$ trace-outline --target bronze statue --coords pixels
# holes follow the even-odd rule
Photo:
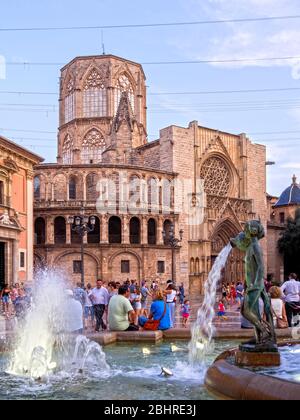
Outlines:
[[[273,313],[270,299],[266,291],[264,281],[264,266],[262,249],[258,241],[265,237],[264,228],[260,221],[253,220],[247,223],[243,232],[239,234],[236,238],[230,241],[233,247],[236,247],[240,250],[246,252],[246,256],[245,260],[246,266],[246,282],[244,302],[242,308],[242,315],[255,326],[255,339],[241,346],[241,350],[248,351],[262,352],[267,351],[278,351],[276,343],[276,337],[273,319]],[[260,298],[264,302],[264,307],[265,321],[260,312]]]

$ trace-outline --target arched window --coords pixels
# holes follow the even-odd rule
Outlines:
[[[157,230],[156,223],[155,219],[149,219],[148,224],[148,244],[151,245],[156,245],[157,241]]]
[[[103,79],[96,69],[93,69],[90,73],[85,82],[83,90],[83,116],[87,118],[98,117],[103,117],[107,116],[107,91],[104,84]]]
[[[35,245],[41,245],[45,244],[45,240],[46,228],[45,220],[42,218],[37,218],[35,221]]]
[[[95,217],[96,222],[94,228],[94,229],[92,232],[88,233],[88,243],[91,244],[99,244],[100,242],[100,221],[98,217]]]
[[[69,200],[76,200],[77,198],[77,178],[75,176],[71,176],[69,180]]]
[[[65,244],[66,242],[66,221],[64,217],[57,217],[54,222],[54,236],[55,244]]]
[[[75,88],[73,79],[70,79],[70,80],[67,86],[67,93],[65,99],[65,123],[67,123],[71,121],[75,118],[75,93],[74,88]]]
[[[41,183],[40,178],[41,177],[37,176],[35,177],[34,178],[34,198],[35,200],[39,200],[41,197]]]
[[[200,259],[198,258],[196,258],[195,263],[195,272],[196,274],[200,274]]]
[[[130,81],[126,74],[122,74],[118,79],[115,89],[115,114],[117,113],[121,98],[123,92],[127,92],[128,96],[131,106],[133,113],[135,113],[135,101],[134,90]]]
[[[190,272],[192,275],[195,274],[195,262],[194,258],[191,258],[190,265]]]
[[[141,224],[139,219],[135,217],[130,220],[130,243],[133,244],[140,244],[141,242]]]
[[[70,136],[71,135],[67,135],[64,141],[63,145],[62,156],[63,164],[66,165],[71,165],[73,162],[73,142]]]
[[[174,230],[174,226],[172,222],[170,220],[166,220],[164,223],[164,241],[165,245],[169,245],[170,239]]]
[[[120,244],[122,241],[122,224],[120,218],[114,216],[110,218],[109,223],[109,243],[112,244]]]
[[[105,140],[102,135],[98,130],[94,129],[89,131],[85,137],[82,144],[81,159],[83,164],[96,164],[102,162],[102,155],[106,148],[106,144]]]
[[[87,201],[96,201],[97,199],[97,188],[98,178],[97,174],[93,173],[90,173],[86,178],[86,197]]]

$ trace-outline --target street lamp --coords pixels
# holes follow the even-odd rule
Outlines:
[[[84,211],[82,208],[80,216],[70,216],[68,220],[68,222],[71,226],[72,231],[77,233],[80,237],[81,241],[81,283],[82,289],[85,285],[84,276],[84,237],[89,233],[94,231],[96,222],[96,218],[94,216],[90,217],[84,215]]]
[[[172,249],[172,279],[175,284],[176,282],[176,271],[175,256],[175,252],[181,242],[182,242],[183,238],[184,231],[181,229],[179,233],[179,238],[175,238],[175,227],[173,223],[170,224],[168,235],[165,230],[162,232],[164,241],[166,245],[169,245]]]

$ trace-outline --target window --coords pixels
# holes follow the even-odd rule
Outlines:
[[[73,273],[76,274],[81,274],[82,270],[82,262],[80,261],[73,261]]]
[[[69,183],[69,199],[72,200],[76,200],[77,196],[77,187],[77,183],[76,176],[75,178],[74,176],[70,178]]]
[[[133,244],[140,244],[141,242],[141,231],[140,220],[137,218],[132,218],[130,221],[130,243]]]
[[[62,154],[63,164],[66,165],[71,165],[73,162],[73,142],[70,136],[71,135],[67,135],[64,141],[63,146]]]
[[[45,220],[42,218],[37,218],[35,221],[35,245],[41,245],[45,244],[46,234],[46,227]]]
[[[106,148],[106,144],[104,139],[101,133],[97,129],[93,129],[86,135],[83,141],[82,146],[81,158],[83,164],[96,164],[102,162],[102,155]]]
[[[109,243],[112,244],[120,244],[122,241],[122,223],[120,218],[115,216],[113,217],[111,217],[109,221]]]
[[[61,217],[57,217],[54,222],[54,234],[55,244],[65,244],[66,242],[66,222],[65,218]]]
[[[87,238],[89,244],[99,244],[100,242],[100,221],[98,217],[95,217],[95,223],[93,231],[88,233]]]
[[[158,261],[157,266],[157,270],[158,274],[164,274],[165,272],[165,261]]]
[[[285,213],[283,212],[281,213],[280,213],[279,217],[280,215],[280,223],[283,224],[285,223]]]
[[[124,274],[129,274],[130,272],[130,261],[128,260],[122,260],[121,263],[121,273]]]
[[[115,114],[117,113],[121,98],[123,92],[127,92],[133,113],[135,112],[135,105],[134,100],[135,102],[134,92],[133,88],[128,77],[124,74],[119,77],[115,90]]]
[[[34,199],[39,200],[40,198],[41,188],[41,184],[40,179],[37,175],[34,179]],[[1,193],[0,192],[0,197],[1,197]],[[0,189],[1,191],[1,186]],[[0,199],[1,201],[1,198]]]
[[[107,116],[107,92],[101,76],[95,68],[89,75],[87,79],[84,87],[83,100],[83,116],[87,118],[96,117],[103,117]]]
[[[75,98],[74,85],[74,81],[75,80],[71,79],[68,84],[67,87],[67,95],[65,98],[65,123],[67,123],[71,121],[75,118]]]
[[[21,251],[23,252],[20,252],[20,269],[25,269],[25,252]]]
[[[148,244],[151,245],[156,245],[157,239],[156,231],[157,231],[156,225],[156,221],[154,219],[150,219],[148,222]]]

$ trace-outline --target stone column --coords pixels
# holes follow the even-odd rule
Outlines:
[[[122,244],[130,245],[130,228],[129,224],[130,218],[126,215],[125,214],[122,218]]]
[[[52,216],[48,216],[46,219],[46,244],[51,245],[55,244],[54,243],[54,217]]]
[[[163,229],[163,219],[160,217],[159,217],[157,225],[157,244],[160,245],[164,245],[163,234],[162,235]]]
[[[83,177],[83,194],[82,199],[84,202],[87,201],[87,197],[86,184],[86,179],[87,175],[85,174]]]
[[[66,223],[66,244],[69,245],[71,244],[71,225],[68,223]]]
[[[14,239],[11,243],[11,245],[9,248],[9,243],[7,244],[9,249],[10,248],[11,248],[10,252],[11,256],[11,260],[12,278],[12,284],[14,284],[18,283],[19,279],[18,280],[19,266],[19,241],[15,240]],[[33,277],[29,278],[32,279],[32,278]],[[28,259],[28,254],[27,257]]]
[[[103,244],[107,244],[109,243],[108,230],[108,223],[109,219],[107,215],[102,215],[100,218],[100,243]]]
[[[148,218],[145,216],[142,217],[141,232],[141,244],[143,245],[147,245],[148,243]]]

